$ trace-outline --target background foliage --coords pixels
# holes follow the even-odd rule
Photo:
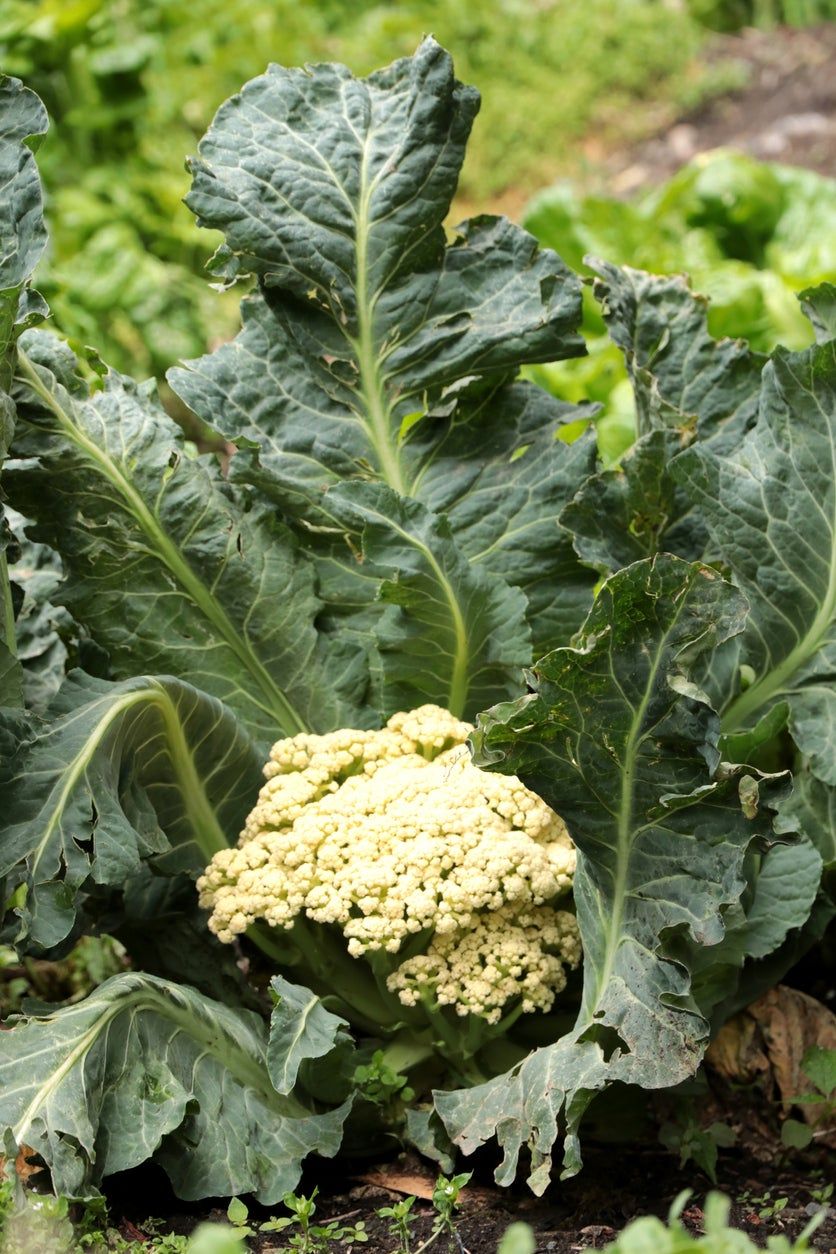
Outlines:
[[[590,254],[659,274],[688,273],[695,291],[709,297],[708,328],[715,337],[743,338],[756,350],[769,352],[779,344],[799,350],[812,342],[813,331],[799,304],[798,294],[811,285],[836,281],[836,181],[804,169],[760,162],[744,154],[720,150],[697,157],[663,185],[644,192],[630,202],[580,193],[566,181],[535,196],[524,214],[524,225],[545,245],[556,250],[576,271],[589,275],[593,272],[583,259]],[[599,443],[605,456],[614,461],[631,443],[635,434],[635,406],[622,355],[609,337],[589,287],[585,294],[584,331],[590,355],[585,360],[530,368],[529,376],[565,400],[589,399],[603,403],[606,411],[599,423]]]
[[[38,280],[64,333],[91,343],[118,369],[161,375],[174,358],[195,356],[235,327],[237,302],[219,302],[198,276],[218,239],[198,230],[179,206],[189,184],[183,164],[220,103],[273,60],[286,64],[340,59],[360,75],[414,49],[429,30],[455,51],[458,77],[481,86],[484,96],[459,194],[461,202],[484,211],[487,199],[511,187],[528,194],[578,163],[578,141],[591,130],[633,138],[652,129],[665,109],[691,100],[709,85],[709,73],[694,59],[705,33],[683,6],[664,0],[505,0],[489,5],[456,0],[410,0],[398,4],[356,0],[237,0],[233,14],[225,0],[74,0],[8,0],[1,5],[0,62],[40,94],[51,114],[51,132],[39,155],[53,235],[50,256]]]

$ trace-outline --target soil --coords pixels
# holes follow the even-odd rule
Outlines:
[[[826,175],[836,176],[836,22],[803,29],[782,28],[772,31],[745,30],[738,35],[721,37],[708,49],[708,59],[718,65],[723,63],[738,71],[743,85],[737,90],[710,100],[628,154],[613,154],[603,160],[612,194],[627,195],[645,184],[662,182],[696,154],[719,147],[730,147],[760,158],[809,168]]]
[[[512,1221],[525,1221],[535,1230],[537,1254],[571,1254],[605,1247],[632,1218],[650,1213],[664,1218],[682,1190],[692,1190],[681,1220],[695,1235],[703,1232],[705,1196],[713,1186],[691,1163],[681,1169],[675,1156],[654,1146],[623,1145],[616,1147],[586,1147],[584,1172],[571,1181],[554,1184],[543,1199],[536,1199],[521,1186],[502,1191],[491,1185],[489,1169],[479,1167],[461,1196],[454,1237],[441,1237],[431,1248],[440,1254],[494,1254],[504,1231]],[[794,1239],[820,1207],[812,1194],[836,1178],[836,1158],[831,1154],[809,1154],[791,1164],[778,1160],[743,1142],[739,1148],[722,1152],[715,1185],[732,1200],[731,1224],[747,1232],[756,1244],[765,1247],[768,1236],[781,1234]],[[394,1254],[398,1247],[387,1222],[374,1213],[409,1193],[425,1195],[414,1206],[413,1249],[431,1234],[434,1213],[429,1197],[434,1182],[425,1165],[407,1156],[378,1167],[320,1164],[315,1176],[305,1180],[298,1191],[309,1193],[315,1183],[319,1188],[316,1222],[364,1223],[370,1239],[364,1246],[328,1245],[328,1253],[361,1248],[372,1254]],[[165,1189],[162,1179],[149,1173],[144,1182],[133,1172],[131,1198],[111,1194],[111,1215],[123,1214],[119,1227],[124,1235],[138,1238],[150,1204],[159,1213],[163,1197],[150,1201],[155,1186]],[[220,1203],[198,1216],[172,1210],[165,1218],[173,1231],[190,1232],[199,1219],[225,1220],[225,1204]],[[832,1207],[811,1241],[811,1248],[826,1254],[836,1254],[836,1208]],[[278,1233],[252,1241],[259,1254],[290,1248]],[[248,1221],[254,1226],[269,1213],[252,1204]]]

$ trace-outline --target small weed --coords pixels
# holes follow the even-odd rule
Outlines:
[[[833,1197],[834,1187],[833,1183],[830,1183],[810,1190],[810,1195],[812,1200],[822,1206],[827,1206]]]
[[[316,1209],[314,1200],[318,1193],[316,1186],[309,1198],[291,1193],[285,1194],[282,1204],[292,1213],[288,1216],[266,1222],[258,1226],[261,1232],[277,1232],[295,1228],[289,1236],[289,1247],[303,1254],[321,1254],[333,1240],[348,1245],[367,1242],[368,1238],[363,1221],[353,1226],[345,1226],[334,1220],[321,1224],[312,1224]]]
[[[153,1254],[189,1254],[189,1239],[182,1235],[173,1233],[164,1233],[155,1237],[152,1243]],[[190,1254],[194,1254],[193,1248]]]
[[[774,1218],[782,1212],[788,1204],[789,1200],[786,1196],[773,1197],[771,1190],[766,1190],[760,1196],[749,1190],[746,1190],[737,1197],[738,1205],[747,1206],[753,1209],[758,1208],[757,1213],[761,1219],[769,1219]]]
[[[395,1070],[386,1063],[384,1050],[378,1050],[373,1055],[370,1063],[356,1067],[353,1078],[354,1084],[365,1099],[377,1105],[384,1106],[396,1100],[407,1104],[414,1100],[415,1092],[408,1086],[406,1077]]]
[[[735,1143],[736,1134],[726,1123],[716,1122],[703,1129],[697,1121],[691,1102],[682,1105],[675,1119],[662,1125],[659,1131],[659,1140],[670,1151],[679,1153],[681,1168],[691,1161],[708,1176],[712,1183],[716,1183],[716,1171],[719,1148],[727,1148]]]
[[[411,1254],[412,1226],[415,1218],[411,1211],[416,1202],[416,1197],[411,1195],[401,1199],[391,1206],[378,1208],[375,1213],[379,1218],[389,1220],[389,1232],[398,1242],[396,1254]]]
[[[704,1206],[704,1236],[692,1236],[681,1224],[680,1217],[691,1193],[686,1189],[675,1201],[670,1214],[667,1226],[654,1216],[647,1216],[634,1220],[618,1237],[614,1243],[606,1247],[604,1254],[669,1254],[718,1254],[734,1250],[738,1254],[758,1254],[758,1248],[745,1233],[728,1227],[730,1204],[728,1198],[716,1192],[709,1193]],[[769,1239],[770,1254],[796,1254],[809,1249],[809,1238],[823,1220],[823,1213],[812,1218],[795,1242],[791,1243],[785,1235],[772,1235]]]
[[[801,1071],[812,1084],[816,1092],[790,1098],[789,1105],[807,1106],[811,1108],[811,1118],[808,1123],[788,1117],[782,1125],[781,1136],[783,1145],[790,1149],[805,1149],[816,1137],[826,1135],[836,1119],[836,1050],[815,1046],[805,1053],[801,1062]]]

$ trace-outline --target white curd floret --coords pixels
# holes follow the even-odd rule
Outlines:
[[[506,907],[479,918],[472,927],[433,937],[426,953],[405,960],[387,980],[387,985],[407,1005],[415,1005],[424,997],[454,1008],[459,1015],[477,1014],[492,1024],[500,1022],[505,1004],[521,996],[523,1013],[550,1010],[558,993],[567,985],[566,968],[577,967],[582,953],[576,918],[571,912],[538,907],[521,912]]]
[[[473,765],[465,742],[472,728],[440,707],[429,705],[393,716],[382,731],[343,730],[320,736],[305,734],[277,742],[264,772],[267,778],[236,848],[218,852],[198,882],[201,906],[211,911],[209,926],[226,943],[260,919],[277,928],[289,928],[299,915],[341,928],[353,957],[375,950],[396,954],[409,936],[428,931],[427,952],[402,963],[388,983],[404,1004],[414,1004],[423,989],[441,1004],[497,1022],[506,1001],[522,995],[524,1010],[547,1009],[566,982],[565,967],[577,965],[581,952],[573,914],[547,905],[570,889],[575,865],[575,848],[560,817],[516,778],[482,771]]]

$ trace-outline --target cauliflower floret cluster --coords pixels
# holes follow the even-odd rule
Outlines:
[[[382,950],[395,955],[410,936],[427,931],[427,951],[400,964],[387,983],[405,1005],[414,1005],[425,996],[496,1023],[507,1001],[521,996],[524,1010],[548,1009],[566,982],[565,967],[579,963],[580,945],[574,915],[545,905],[570,889],[576,852],[561,818],[516,778],[481,771],[472,764],[465,742],[472,728],[440,707],[429,705],[393,716],[382,731],[342,730],[324,735],[299,735],[276,743],[264,772],[267,779],[236,848],[217,853],[198,883],[201,905],[212,912],[208,926],[226,943],[258,920],[289,929],[299,915],[341,928],[353,956]]]
[[[574,914],[538,906],[521,912],[507,906],[480,918],[466,932],[434,936],[426,953],[405,960],[386,982],[405,1005],[416,1005],[426,993],[441,1005],[451,1005],[459,1015],[478,1014],[492,1024],[500,1021],[504,1004],[520,996],[523,1013],[550,1009],[556,995],[566,987],[566,966],[577,967],[581,957],[580,938]]]

